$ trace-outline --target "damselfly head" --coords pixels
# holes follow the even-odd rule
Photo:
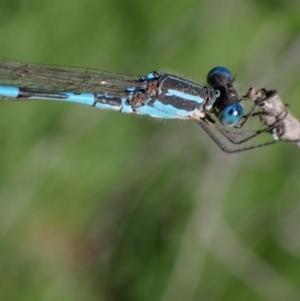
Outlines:
[[[238,94],[236,89],[233,84],[233,78],[231,72],[227,68],[223,67],[215,67],[208,73],[207,78],[207,82],[215,91],[216,96],[216,100],[214,104],[215,113],[222,125],[230,127],[237,125],[243,116],[243,109],[240,103],[240,98]]]

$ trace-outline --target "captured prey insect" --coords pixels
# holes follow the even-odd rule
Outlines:
[[[0,99],[21,101],[34,99],[63,101],[80,103],[102,109],[106,109],[128,113],[147,115],[151,117],[169,119],[186,119],[195,120],[219,146],[222,150],[228,153],[239,152],[261,146],[265,143],[247,144],[262,132],[255,130],[248,131],[241,128],[249,121],[251,115],[245,115],[241,104],[241,100],[233,84],[233,78],[229,70],[223,67],[216,67],[207,74],[207,86],[202,86],[188,80],[167,73],[151,72],[146,76],[141,77],[122,75],[93,69],[22,63],[15,61],[0,59]]]
[[[274,140],[274,143],[281,141],[290,142],[300,149],[300,121],[291,114],[287,107],[282,101],[277,91],[275,90],[258,89],[251,87],[247,92],[246,97],[254,101],[255,106],[262,108],[262,112],[260,115],[260,122],[267,126],[267,130],[272,136]]]

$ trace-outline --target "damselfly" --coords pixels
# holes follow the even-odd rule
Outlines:
[[[186,119],[195,120],[219,146],[224,151],[230,153],[239,152],[269,144],[260,142],[248,143],[265,131],[261,130],[247,130],[244,126],[252,117],[252,113],[244,115],[244,111],[241,102],[242,100],[233,84],[233,78],[229,70],[223,67],[215,67],[207,74],[207,86],[202,86],[193,82],[167,73],[151,72],[146,76],[130,76],[86,68],[66,67],[23,63],[15,61],[0,59],[0,99],[21,101],[34,99],[63,101],[80,103],[102,109],[107,109],[127,113],[141,114],[156,118],[175,119]]]

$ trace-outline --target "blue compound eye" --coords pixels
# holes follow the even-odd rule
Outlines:
[[[230,105],[220,112],[219,116],[218,117],[220,122],[225,126],[231,127],[236,125],[241,119],[243,116],[243,110],[242,106],[238,103],[235,103]]]
[[[216,67],[211,70],[210,71],[207,76],[207,83],[209,80],[213,75],[222,74],[226,75],[230,80],[232,83],[233,77],[232,79],[232,75],[231,73],[227,68],[219,66],[220,67]]]

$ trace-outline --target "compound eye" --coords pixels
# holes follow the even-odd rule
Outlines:
[[[242,104],[236,103],[230,105],[220,112],[219,117],[218,115],[219,120],[224,126],[231,127],[237,125],[243,116],[243,109],[241,105]]]
[[[215,90],[216,99],[217,97],[218,99],[221,95],[221,94],[220,90]]]
[[[209,82],[209,80],[212,76],[220,74],[222,74],[228,77],[231,83],[233,79],[232,76],[231,72],[226,68],[221,66],[217,67],[216,67],[211,70],[210,71],[207,76],[207,82]]]

